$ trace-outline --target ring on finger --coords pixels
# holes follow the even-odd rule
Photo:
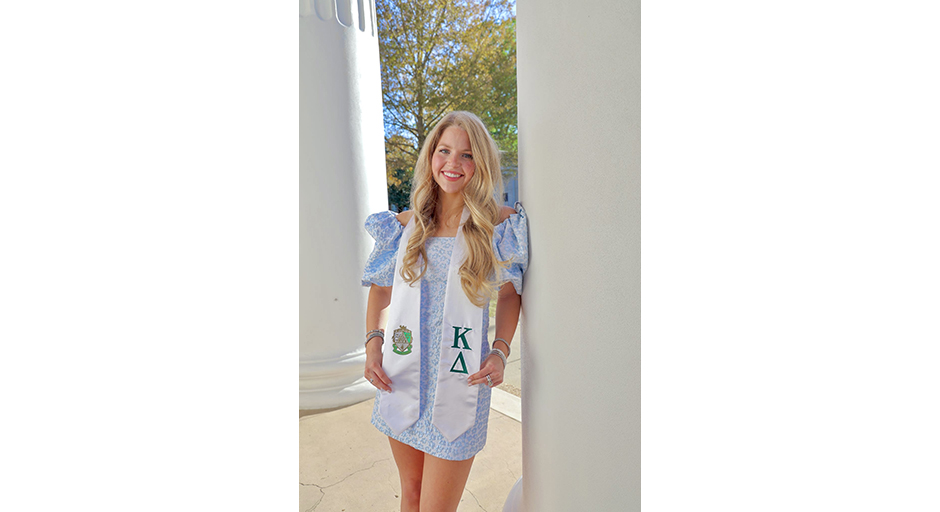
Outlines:
[[[486,380],[489,387],[493,387],[493,382],[490,375],[486,375]]]

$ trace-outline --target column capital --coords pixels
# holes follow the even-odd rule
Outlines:
[[[376,37],[376,13],[374,0],[300,0],[299,4],[300,18],[315,17],[322,21],[335,23],[345,28],[354,28],[372,37]]]

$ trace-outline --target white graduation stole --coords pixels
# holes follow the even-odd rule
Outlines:
[[[469,216],[469,211],[465,206],[458,229],[448,270],[443,312],[441,351],[436,394],[432,422],[450,443],[474,425],[479,388],[467,384],[467,376],[479,371],[482,345],[482,308],[475,306],[465,295],[458,272],[467,254],[462,228]],[[417,421],[420,410],[420,368],[421,356],[420,279],[409,286],[401,276],[402,263],[408,241],[415,228],[415,221],[413,217],[402,233],[397,257],[386,332],[393,332],[393,336],[383,346],[383,369],[392,381],[392,392],[381,391],[379,413],[397,436]]]

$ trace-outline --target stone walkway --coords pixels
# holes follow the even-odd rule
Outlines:
[[[361,511],[398,512],[400,505],[400,482],[387,438],[370,424],[374,398],[348,407],[305,414],[300,417],[300,512],[356,512]],[[476,457],[465,489],[457,512],[500,512],[511,489],[522,473],[521,423],[491,408],[486,446]]]

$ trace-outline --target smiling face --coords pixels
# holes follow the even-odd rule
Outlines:
[[[431,164],[433,177],[443,193],[448,194],[460,193],[473,176],[475,168],[469,137],[466,131],[453,125],[446,128],[443,132],[434,151]]]

